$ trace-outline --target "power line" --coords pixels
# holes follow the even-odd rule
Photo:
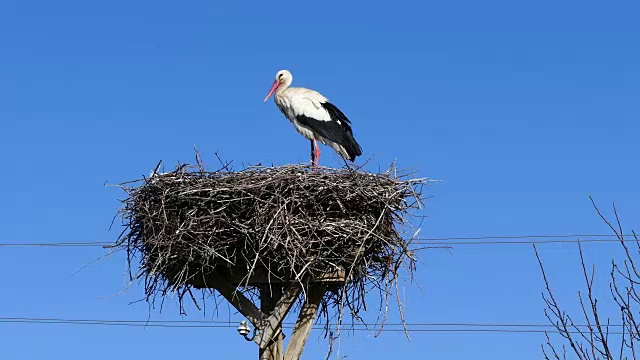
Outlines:
[[[32,317],[0,317],[0,321],[43,321],[41,322],[52,321],[79,322],[122,323],[147,323],[182,324],[186,323],[195,324],[236,324],[242,320],[229,320],[225,321],[221,320],[116,320],[94,319],[75,319]],[[479,327],[483,326],[492,327],[553,327],[553,324],[523,324],[469,323],[406,323],[403,325],[412,326],[434,326],[453,327],[458,326],[467,327],[472,326]],[[402,326],[402,323],[386,323],[385,326]],[[353,326],[366,326],[359,323],[354,323]],[[610,324],[605,326],[614,327],[623,325],[614,325]],[[342,326],[352,326],[352,324],[342,324]],[[580,327],[585,327],[589,325],[576,325]],[[292,326],[294,323],[283,322]],[[334,323],[331,325],[337,325]]]
[[[581,243],[609,243],[630,242],[640,242],[640,241],[633,239],[624,239],[622,240],[615,238],[609,239],[582,239],[546,240],[502,241],[498,240],[494,241],[450,241],[446,242],[442,241],[424,241],[420,240],[412,242],[413,244],[424,245],[451,246],[456,245],[520,245],[543,244]]]
[[[472,245],[519,244],[543,244],[566,243],[590,243],[627,242],[638,242],[635,238],[635,234],[621,234],[622,239],[612,234],[567,234],[565,235],[525,235],[503,236],[488,236],[466,237],[451,237],[429,238],[423,238],[415,239],[414,243],[418,244],[446,246],[447,245]]]
[[[93,325],[139,327],[186,328],[235,328],[237,323],[227,321],[183,320],[178,321],[174,320],[161,321],[155,320],[106,320],[84,319],[39,318],[21,317],[0,317],[0,323],[51,324],[80,325]],[[560,333],[552,324],[496,324],[464,323],[406,323],[406,327],[409,332],[480,332],[503,333]],[[341,324],[340,329],[346,331],[375,331],[379,328],[375,326],[368,327],[362,324]],[[389,332],[403,332],[405,328],[389,328],[390,326],[399,327],[403,325],[398,323],[393,324],[389,323],[382,331]],[[283,328],[292,328],[295,323],[283,323]],[[314,325],[313,330],[323,330],[325,325]],[[601,325],[610,328],[621,327],[625,325],[610,325]],[[622,332],[608,332],[612,335],[623,334]],[[576,325],[577,328],[587,328],[587,325]],[[570,330],[571,333],[579,333],[579,330]],[[328,324],[332,327],[337,324]]]
[[[62,242],[40,243],[27,243],[29,242],[21,243],[15,242],[11,243],[7,242],[8,243],[0,243],[0,247],[94,247],[111,246],[115,243],[101,242]]]
[[[613,238],[616,236],[610,233],[606,234],[574,234],[552,235],[501,235],[497,236],[495,235],[488,236],[466,237],[440,237],[424,238],[420,238],[420,240],[431,240],[435,241],[444,240],[481,240],[504,239],[512,239],[547,238],[574,238],[578,237],[591,238],[603,237],[608,238]],[[628,236],[626,237],[634,236],[634,234],[624,234],[621,236]]]
[[[464,245],[503,245],[526,244],[549,244],[572,243],[595,243],[630,242],[636,242],[635,238],[623,239],[622,240],[610,234],[577,234],[575,235],[530,235],[496,236],[458,237],[419,238],[413,239],[413,244],[422,245],[441,246]],[[59,242],[41,243],[19,242],[8,242],[0,243],[0,247],[109,247],[115,244],[112,242],[97,242]],[[626,234],[627,237],[633,237],[633,234]]]

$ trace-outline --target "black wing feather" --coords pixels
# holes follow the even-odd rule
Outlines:
[[[324,121],[318,120],[302,115],[296,117],[299,123],[309,128],[321,136],[344,147],[349,156],[349,161],[354,161],[356,157],[362,155],[362,149],[353,136],[350,120],[333,104],[327,102],[321,104],[325,110],[330,114],[331,121]]]

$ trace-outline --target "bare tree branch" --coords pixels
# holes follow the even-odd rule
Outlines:
[[[640,283],[640,274],[635,263],[640,253],[640,242],[633,231],[633,240],[625,239],[623,228],[615,204],[613,204],[613,221],[609,220],[599,209],[592,197],[589,197],[595,210],[602,221],[609,227],[620,242],[625,255],[620,259],[612,258],[609,285],[612,303],[619,307],[621,324],[612,324],[609,318],[602,313],[595,295],[595,279],[597,274],[595,264],[587,266],[583,245],[578,241],[579,257],[586,293],[583,297],[583,291],[578,291],[578,299],[585,326],[577,326],[572,319],[558,303],[550,285],[541,258],[534,244],[534,249],[545,284],[545,291],[542,295],[546,307],[543,313],[558,332],[563,343],[562,359],[566,359],[565,343],[569,344],[577,359],[590,360],[636,359],[635,343],[640,339],[640,325],[637,321],[636,313],[640,308],[640,295],[635,287]],[[546,342],[541,346],[544,359],[561,359],[557,345],[547,333]],[[631,251],[628,242],[636,241],[636,251]],[[612,341],[619,342],[618,346],[613,346]]]

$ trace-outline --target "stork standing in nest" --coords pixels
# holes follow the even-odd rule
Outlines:
[[[321,152],[316,140],[333,148],[342,158],[354,161],[356,157],[362,155],[362,149],[353,136],[350,120],[334,105],[325,97],[316,91],[304,88],[290,87],[294,76],[287,70],[281,70],[277,72],[275,80],[264,101],[266,102],[275,92],[274,100],[279,109],[293,124],[297,131],[311,141],[311,160],[313,168],[317,168]]]

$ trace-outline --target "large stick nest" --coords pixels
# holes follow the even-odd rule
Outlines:
[[[407,220],[411,216],[410,210],[421,207],[421,188],[427,179],[411,179],[409,174],[399,175],[396,170],[375,174],[352,169],[336,169],[322,168],[314,172],[304,165],[289,165],[277,167],[252,166],[235,172],[226,166],[216,171],[207,171],[201,166],[181,165],[171,172],[159,174],[154,171],[152,176],[120,185],[128,195],[121,210],[125,228],[116,245],[128,251],[130,267],[134,258],[140,260],[140,268],[132,277],[145,280],[146,300],[151,301],[158,295],[178,294],[181,307],[184,294],[191,293],[191,288],[215,288],[216,281],[232,280],[244,292],[249,294],[256,289],[256,279],[265,279],[270,282],[298,283],[305,286],[327,274],[340,274],[340,281],[332,282],[320,305],[329,322],[329,309],[337,309],[339,322],[346,307],[353,318],[360,319],[358,313],[365,308],[365,294],[374,288],[378,288],[383,299],[387,299],[397,282],[399,269],[413,270],[415,262],[409,241],[415,232]]]

